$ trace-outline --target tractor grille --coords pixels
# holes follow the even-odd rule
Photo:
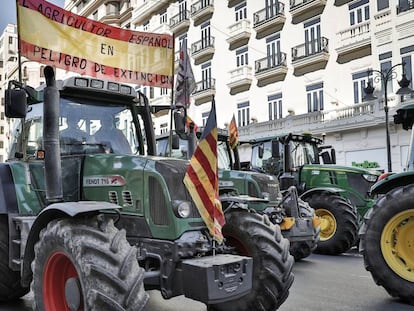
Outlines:
[[[279,200],[280,192],[279,184],[276,178],[272,179],[270,176],[263,174],[255,174],[254,173],[253,178],[258,184],[260,188],[260,195],[257,197],[262,197],[261,193],[265,192],[269,194],[269,200],[272,201],[277,201]],[[249,196],[250,194],[250,186],[249,188]]]
[[[190,195],[187,190],[183,182],[184,177],[187,169],[188,163],[187,161],[175,160],[164,160],[160,161],[157,161],[155,165],[156,170],[162,175],[167,185],[171,200],[179,200],[188,201],[192,203],[192,208],[190,216],[192,218],[200,218],[200,215],[192,200]]]
[[[365,198],[369,198],[368,194],[371,187],[374,183],[369,182],[365,179],[363,177],[361,174],[352,173],[348,173],[348,181],[350,186],[354,189],[358,191]]]
[[[149,192],[150,210],[150,214],[154,224],[159,225],[169,225],[169,220],[167,211],[167,207],[164,194],[163,196],[163,190],[162,186],[155,177],[149,176]]]

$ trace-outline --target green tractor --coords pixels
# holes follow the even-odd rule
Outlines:
[[[181,295],[205,303],[211,310],[276,310],[287,297],[293,280],[293,257],[289,255],[289,242],[282,237],[279,227],[272,224],[268,219],[247,209],[245,199],[235,197],[222,203],[229,213],[238,217],[229,218],[223,229],[225,240],[222,244],[214,243],[191,198],[182,181],[188,165],[188,161],[155,156],[156,148],[150,109],[147,98],[128,85],[82,77],[74,77],[61,81],[55,81],[53,69],[45,67],[46,87],[36,90],[15,81],[10,81],[6,96],[6,117],[17,118],[9,160],[0,164],[0,270],[2,274],[0,281],[0,301],[9,301],[23,296],[32,288],[35,310],[143,310],[149,297],[145,290],[158,289],[165,299]],[[121,148],[122,134],[130,144]],[[105,121],[111,115],[112,125]]]
[[[412,129],[414,121],[414,104],[409,104],[397,110],[394,120],[394,124],[402,124],[403,129],[412,131],[409,156],[406,171],[381,178],[371,189],[371,195],[376,197],[375,204],[365,215],[363,224],[360,230],[360,249],[364,258],[365,267],[371,274],[377,285],[384,287],[391,296],[397,297],[406,302],[414,305],[414,209],[413,205],[414,191],[414,133]]]
[[[372,206],[373,202],[368,193],[370,188],[378,179],[379,173],[360,168],[335,165],[335,152],[333,148],[323,145],[323,140],[306,134],[302,135],[289,134],[279,137],[265,138],[251,142],[251,170],[267,173],[279,177],[282,191],[295,184],[302,200],[306,201],[315,211],[321,222],[320,240],[315,252],[323,254],[336,255],[345,252],[357,243],[357,237],[359,225],[366,211]]]
[[[227,196],[238,195],[245,195],[261,199],[251,203],[249,207],[261,214],[267,215],[273,224],[280,226],[283,236],[290,241],[290,254],[298,261],[309,256],[316,249],[319,239],[319,233],[320,229],[319,220],[314,211],[307,203],[299,199],[296,189],[292,187],[282,192],[279,187],[279,182],[274,176],[261,173],[242,170],[237,146],[234,150],[230,147],[227,130],[222,129],[218,129],[218,145],[219,187],[220,194],[223,198]],[[157,137],[157,151],[159,155],[187,159],[189,154],[189,146],[190,142],[187,135],[182,130],[180,134],[173,134],[170,138],[169,133],[161,135]],[[197,137],[201,135],[201,129],[196,133]],[[171,151],[169,142],[171,139]]]

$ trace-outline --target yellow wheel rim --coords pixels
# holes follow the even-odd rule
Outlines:
[[[385,226],[381,236],[381,250],[384,258],[390,269],[392,269],[397,275],[410,282],[414,282],[414,208],[400,213],[391,218]]]
[[[333,237],[336,232],[337,228],[337,225],[336,220],[333,214],[329,211],[325,209],[318,209],[314,212],[320,219],[320,240],[323,241],[328,240]]]

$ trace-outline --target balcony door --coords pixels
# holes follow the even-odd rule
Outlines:
[[[280,56],[280,34],[273,36],[266,39],[267,57],[267,68],[271,68],[275,67],[279,65],[281,61]]]
[[[305,23],[305,56],[307,56],[312,55],[321,51],[321,35],[320,20],[319,18],[315,20],[307,23]]]

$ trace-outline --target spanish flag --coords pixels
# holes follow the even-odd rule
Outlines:
[[[202,218],[206,224],[213,238],[221,244],[223,240],[222,229],[225,223],[225,219],[218,193],[218,175],[217,152],[217,141],[218,137],[216,115],[215,103],[213,98],[212,107],[206,125],[197,147],[191,159],[183,182],[186,186]]]

